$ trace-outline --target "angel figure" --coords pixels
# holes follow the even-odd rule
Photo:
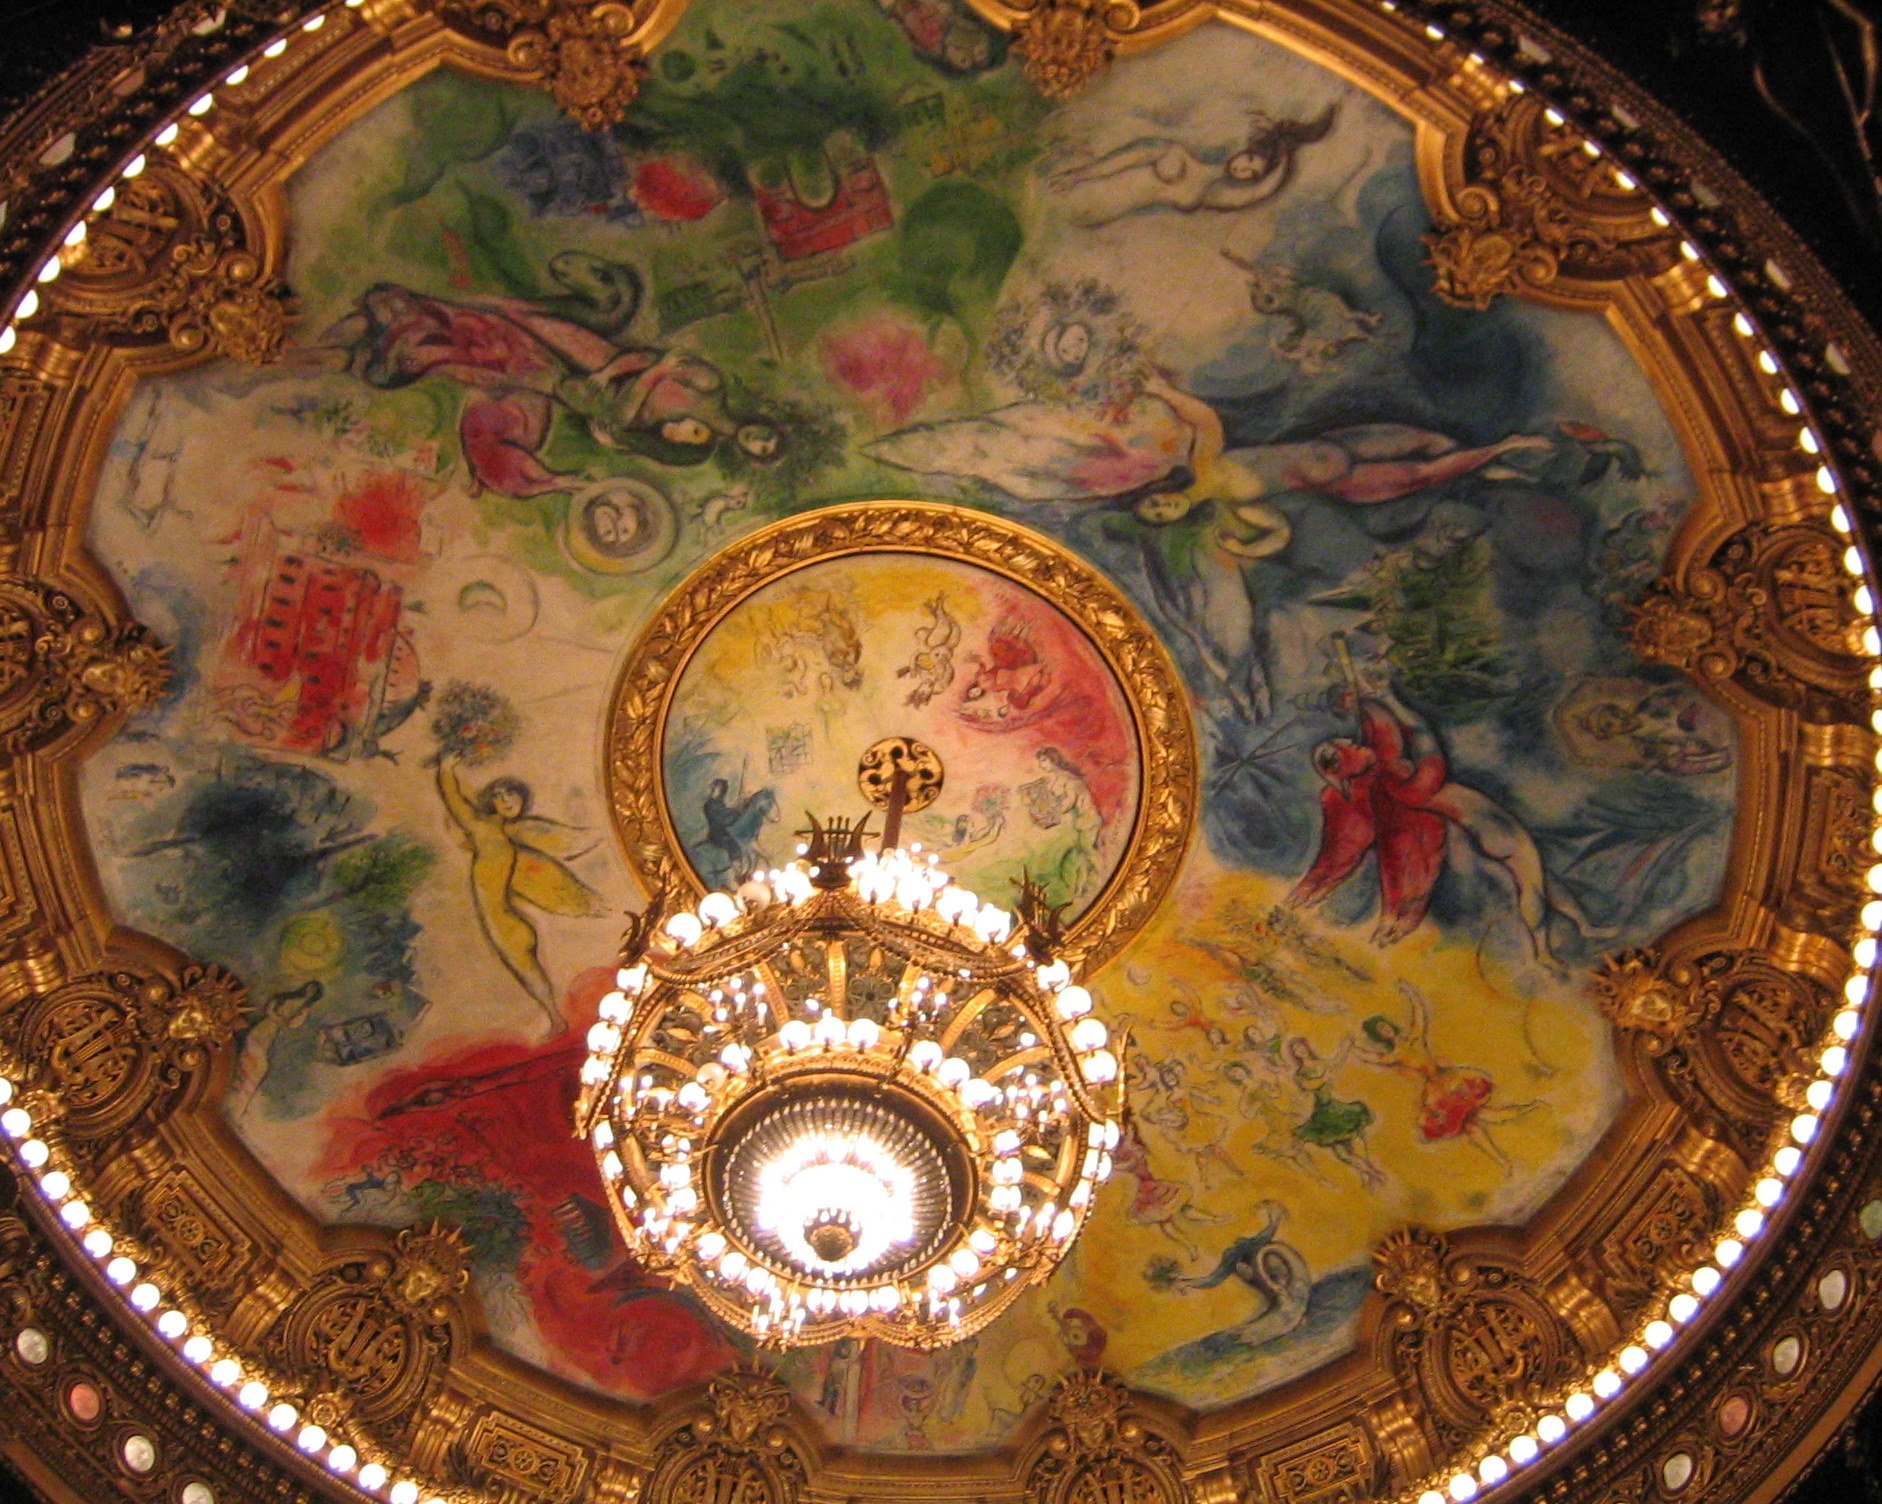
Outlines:
[[[1478,857],[1502,871],[1537,959],[1553,964],[1548,920],[1559,912],[1586,935],[1597,934],[1570,895],[1549,880],[1535,841],[1516,816],[1492,798],[1452,778],[1447,754],[1433,727],[1387,693],[1362,695],[1343,636],[1333,639],[1348,681],[1340,703],[1357,714],[1357,735],[1330,737],[1313,750],[1313,766],[1322,779],[1322,831],[1319,852],[1288,898],[1291,905],[1304,906],[1320,902],[1347,881],[1374,851],[1381,900],[1373,941],[1383,947],[1406,937],[1422,922],[1447,859],[1446,826],[1455,827]]]
[[[556,1004],[554,987],[539,961],[536,927],[517,906],[523,902],[550,914],[589,917],[603,913],[601,897],[565,865],[593,845],[576,845],[580,832],[552,820],[530,814],[531,791],[523,781],[510,777],[494,778],[473,796],[466,790],[458,769],[460,758],[444,754],[437,761],[437,786],[459,845],[469,853],[472,898],[481,927],[500,960],[547,1015],[550,1038],[567,1026]]]
[[[1262,112],[1252,113],[1246,138],[1233,150],[1197,149],[1166,137],[1145,137],[1128,142],[1096,158],[1057,170],[1048,181],[1055,190],[1077,195],[1071,217],[1080,225],[1091,229],[1144,213],[1160,211],[1226,213],[1252,208],[1275,198],[1294,181],[1299,148],[1326,139],[1337,119],[1337,104],[1330,104],[1312,120],[1277,119]]]
[[[1491,1105],[1496,1085],[1487,1073],[1474,1067],[1442,1063],[1434,1054],[1430,1041],[1430,1007],[1420,990],[1402,979],[1398,986],[1411,1011],[1408,1028],[1382,1014],[1369,1017],[1360,1025],[1365,1038],[1356,1044],[1355,1053],[1359,1060],[1412,1077],[1420,1084],[1420,1139],[1430,1144],[1461,1137],[1489,1156],[1507,1176],[1513,1164],[1489,1133],[1489,1126],[1518,1119],[1544,1104],[1537,1100]]]

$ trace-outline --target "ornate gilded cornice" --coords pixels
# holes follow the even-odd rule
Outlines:
[[[636,97],[643,70],[646,29],[631,5],[614,0],[429,0],[438,17],[458,35],[500,54],[504,65],[520,79],[545,90],[565,112],[589,130],[601,130],[622,120]],[[650,15],[661,7],[645,7]]]
[[[1457,160],[1447,163],[1445,202],[1424,242],[1439,296],[1459,306],[1484,310],[1499,296],[1565,290],[1569,284],[1613,282],[1635,272],[1651,274],[1678,259],[1673,235],[1653,224],[1644,194],[1619,186],[1608,163],[1584,150],[1584,138],[1533,94],[1506,97],[1472,120],[1459,145]]]

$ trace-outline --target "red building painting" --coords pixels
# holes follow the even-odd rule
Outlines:
[[[243,529],[239,564],[240,590],[235,629],[227,646],[217,694],[226,716],[251,739],[291,752],[346,756],[355,733],[371,727],[388,698],[416,679],[416,659],[401,627],[402,589],[373,568],[325,558],[278,531],[265,517],[253,516]]]
[[[892,226],[895,218],[888,190],[873,160],[865,156],[853,160],[835,174],[836,190],[828,203],[818,207],[805,204],[787,178],[781,186],[754,185],[754,195],[767,234],[779,258],[786,262],[836,250]]]

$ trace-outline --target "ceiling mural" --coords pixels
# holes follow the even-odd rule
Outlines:
[[[1600,67],[1537,41],[1495,1],[1119,0],[338,0],[286,22],[231,4],[47,103],[33,130],[1,123],[1,242],[0,372],[0,1412],[0,1456],[39,1445],[183,1504],[323,1489],[391,1504],[883,1500],[966,1489],[986,1504],[1467,1502],[1504,1487],[1736,1503],[1789,1477],[1882,1367],[1882,1170],[1864,1020],[1882,915],[1874,853],[1876,630],[1861,537],[1882,353],[1755,201]],[[721,1122],[687,1105],[734,1075],[775,1098],[846,1070],[826,1035],[855,998],[888,1063],[947,1109],[951,1252],[923,1295],[823,1291],[841,1341],[763,1347],[706,1306],[762,1270],[681,1260],[693,1134],[707,1204]],[[881,744],[911,738],[940,791],[885,817],[973,891],[919,917],[937,935],[968,913],[990,964],[1048,1011],[993,1006],[953,959],[885,983],[886,936],[736,962],[803,1013],[791,1059],[720,1048],[746,992],[661,965],[746,944],[741,879],[841,843],[817,821],[884,808]],[[1041,1149],[1057,1072],[1124,1086],[1123,1113]],[[628,1013],[653,985],[631,1091],[576,1135],[579,1085],[611,1095]],[[167,59],[214,69],[170,100]],[[903,1299],[930,1325],[869,1326]]]
[[[172,645],[176,687],[83,768],[84,815],[108,894],[123,921],[246,978],[255,1004],[221,1111],[266,1170],[320,1222],[462,1227],[484,1320],[508,1352],[599,1393],[646,1400],[727,1369],[742,1351],[699,1307],[625,1261],[587,1148],[568,1134],[576,1067],[623,919],[641,898],[601,789],[605,722],[639,634],[672,589],[759,528],[828,504],[886,497],[965,505],[1044,537],[1116,587],[1174,664],[1198,747],[1198,823],[1169,900],[1095,977],[1102,1009],[1131,1028],[1132,1124],[1090,1237],[1060,1276],[983,1335],[931,1357],[845,1343],[770,1360],[833,1440],[898,1453],[1000,1445],[1064,1371],[1101,1361],[1140,1389],[1206,1411],[1271,1389],[1349,1351],[1378,1240],[1409,1221],[1440,1230],[1533,1216],[1602,1140],[1627,1092],[1589,978],[1600,956],[1649,942],[1717,901],[1732,827],[1738,741],[1725,711],[1629,645],[1630,608],[1659,573],[1695,488],[1648,378],[1599,317],[1507,301],[1479,312],[1434,295],[1411,124],[1329,70],[1219,21],[1117,69],[1070,104],[1041,100],[984,21],[944,3],[695,4],[660,46],[629,118],[590,134],[535,92],[430,72],[348,127],[288,181],[287,226],[300,318],[284,359],[263,369],[214,364],[138,387],[97,485],[89,540],[139,616]],[[863,747],[909,733],[942,750],[949,785],[909,832],[988,894],[1029,873],[1075,918],[1107,887],[1146,821],[1143,764],[1176,750],[1140,742],[1131,684],[1058,602],[1065,587],[914,550],[812,561],[741,600],[695,646],[663,710],[658,771],[670,833],[704,885],[789,856],[803,811],[847,812]]]

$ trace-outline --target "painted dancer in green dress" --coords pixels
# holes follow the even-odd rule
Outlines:
[[[1330,1078],[1347,1056],[1351,1043],[1343,1044],[1330,1059],[1321,1059],[1306,1038],[1296,1036],[1287,1042],[1287,1053],[1296,1085],[1313,1099],[1309,1117],[1292,1131],[1302,1143],[1325,1148],[1359,1175],[1363,1184],[1373,1188],[1383,1184],[1384,1175],[1371,1161],[1365,1149],[1364,1134],[1375,1118],[1373,1112],[1364,1101],[1335,1099]]]

